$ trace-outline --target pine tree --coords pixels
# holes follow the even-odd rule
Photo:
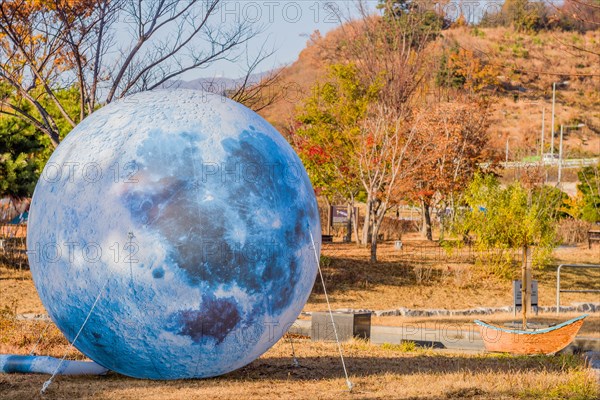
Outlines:
[[[0,116],[0,197],[8,197],[19,199],[31,196],[44,164],[49,155],[48,149],[50,145],[49,140],[42,134],[16,117]]]

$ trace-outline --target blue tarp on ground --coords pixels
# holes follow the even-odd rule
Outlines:
[[[26,211],[18,215],[11,220],[10,219],[9,224],[15,224],[13,225],[19,224],[26,223],[28,219],[28,211]]]

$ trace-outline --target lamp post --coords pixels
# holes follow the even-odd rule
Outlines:
[[[561,125],[560,130],[559,152],[558,176],[557,179],[558,186],[560,187],[562,175],[562,159],[563,139],[563,125]]]
[[[553,82],[553,87],[552,108],[551,129],[551,157],[553,161],[554,149],[554,139],[555,119],[555,104],[556,86],[556,82]]]
[[[580,124],[567,126],[561,125],[560,130],[559,153],[558,173],[557,182],[557,183],[559,187],[561,183],[562,173],[563,150],[563,140],[564,130],[567,129],[577,129],[581,128],[585,126],[586,125],[582,123],[578,123]]]
[[[543,163],[544,150],[544,146],[545,126],[545,107],[543,107],[542,114],[542,118],[541,137],[541,141],[540,158],[540,162]]]
[[[555,126],[555,108],[556,92],[556,88],[557,84],[561,86],[565,86],[569,84],[569,82],[567,81],[564,81],[560,82],[553,82],[553,86],[552,107],[552,116],[551,137],[551,155],[552,161],[554,158],[554,146]]]

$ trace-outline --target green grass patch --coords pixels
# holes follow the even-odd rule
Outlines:
[[[404,352],[414,352],[418,350],[418,347],[414,341],[402,341],[402,342],[398,344],[384,343],[381,346],[382,349],[386,350]]]
[[[571,374],[568,381],[559,383],[550,387],[536,388],[532,388],[524,390],[519,394],[522,399],[528,399],[585,400],[598,400],[600,393],[600,389],[598,383],[594,381],[594,377],[589,372],[582,369]]]

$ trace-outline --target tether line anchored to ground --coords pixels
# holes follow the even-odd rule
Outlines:
[[[74,346],[74,344],[82,332],[98,302],[109,280],[108,278],[100,290],[92,306],[79,330],[75,337],[65,352],[60,362],[51,376],[42,386],[41,393],[44,394],[47,389],[50,385],[62,366],[65,360],[68,353]]]
[[[326,289],[325,283],[320,265],[320,260],[317,251],[312,232],[309,224],[308,228],[317,265],[320,278],[323,288],[324,294],[326,301],[336,341],[346,381],[347,386],[350,392],[352,391],[353,385],[349,378],[346,366],[340,341],[338,335],[336,325],[334,320],[332,311],[328,296]]]
[[[50,326],[51,325],[51,321],[49,318],[46,322],[46,326],[45,327],[41,333],[37,341],[34,345],[32,349],[29,354],[30,355],[32,356],[35,355],[35,351],[36,351],[38,346],[41,342],[46,332]]]

